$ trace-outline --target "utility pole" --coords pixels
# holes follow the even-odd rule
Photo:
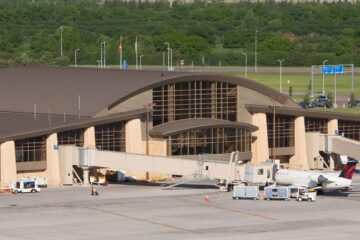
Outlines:
[[[168,50],[167,56],[168,70],[169,72],[170,68],[170,44],[167,42],[165,42],[163,43],[167,45],[167,52]]]
[[[241,55],[242,53],[245,57],[245,78],[247,78],[247,54],[245,52],[241,52]]]

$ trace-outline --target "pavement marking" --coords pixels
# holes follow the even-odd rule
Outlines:
[[[240,213],[244,215],[245,215],[262,218],[268,220],[278,220],[278,219],[271,217],[270,217],[263,215],[252,213],[246,211],[242,211],[240,210],[227,208],[212,204],[211,202],[207,203],[201,203],[187,199],[183,198],[177,198],[178,200],[187,202],[195,204],[199,206],[202,206],[215,208],[228,211],[234,213],[232,212]]]
[[[83,208],[95,211],[104,213],[121,217],[131,219],[133,220],[160,226],[176,230],[199,235],[204,234],[197,231],[184,228],[173,225],[163,223],[154,221],[152,220],[136,217],[119,213],[112,212],[107,210],[100,209],[89,207],[83,207]]]

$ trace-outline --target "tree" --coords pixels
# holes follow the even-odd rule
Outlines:
[[[334,98],[332,92],[329,92],[327,96],[328,101],[327,102],[326,107],[328,108],[332,108],[334,103]]]

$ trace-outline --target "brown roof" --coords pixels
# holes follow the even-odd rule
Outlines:
[[[48,116],[39,114],[35,120],[32,114],[20,113],[12,113],[4,114],[0,113],[0,142],[19,139],[26,138],[59,132],[67,131],[77,129],[90,127],[90,126],[106,124],[126,120],[137,118],[142,116],[147,113],[145,109],[136,110],[114,114],[103,117],[93,118],[84,117],[79,119],[77,116],[66,116],[66,122],[64,122],[63,116],[50,116],[51,123]],[[14,126],[22,128],[14,128]]]
[[[237,84],[264,94],[277,99],[283,104],[289,106],[297,107],[296,103],[291,100],[286,96],[262,84],[244,78],[194,73],[184,73],[153,71],[143,71],[108,69],[57,67],[15,67],[0,70],[0,111],[21,112],[32,112],[36,103],[37,112],[47,114],[49,107],[52,113],[74,115],[78,115],[79,103],[79,95],[80,97],[80,112],[82,116],[91,116],[110,105],[116,104],[146,90],[169,83],[174,82],[201,80],[210,80],[223,81]]]
[[[196,119],[185,119],[166,123],[153,127],[150,132],[150,135],[154,137],[163,137],[173,135],[182,132],[186,131],[193,130],[208,128],[214,128],[212,127],[221,128],[221,127],[228,128],[240,128],[249,130],[254,131],[258,129],[257,127],[250,124],[230,121],[217,119],[201,118]]]
[[[88,68],[50,67],[13,67],[0,70],[0,139],[7,139],[11,136],[18,136],[28,132],[43,131],[73,124],[81,125],[83,121],[87,121],[97,113],[109,106],[113,106],[137,94],[155,87],[174,82],[204,80],[229,82],[254,90],[274,99],[289,107],[299,107],[286,96],[266,86],[247,79],[235,77],[196,73],[185,73],[153,71],[144,71]],[[37,118],[34,122],[34,107],[36,103]],[[48,114],[49,110],[52,114],[49,122]],[[66,122],[62,119],[65,111],[66,117]],[[79,95],[80,97],[80,120],[79,116]]]

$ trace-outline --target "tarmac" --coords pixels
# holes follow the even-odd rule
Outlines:
[[[160,186],[126,185],[118,184],[98,187],[99,196],[90,196],[91,186],[56,187],[44,189],[39,193],[15,194],[0,194],[0,240],[75,240],[124,239],[128,240],[139,239],[160,240],[183,239],[209,240],[218,239],[226,240],[233,239],[360,239],[360,175],[356,174],[353,181],[354,185],[353,190],[318,196],[316,202],[279,201],[251,200],[232,200],[232,192],[222,193],[215,189],[203,188],[177,188],[173,190],[163,190]]]

